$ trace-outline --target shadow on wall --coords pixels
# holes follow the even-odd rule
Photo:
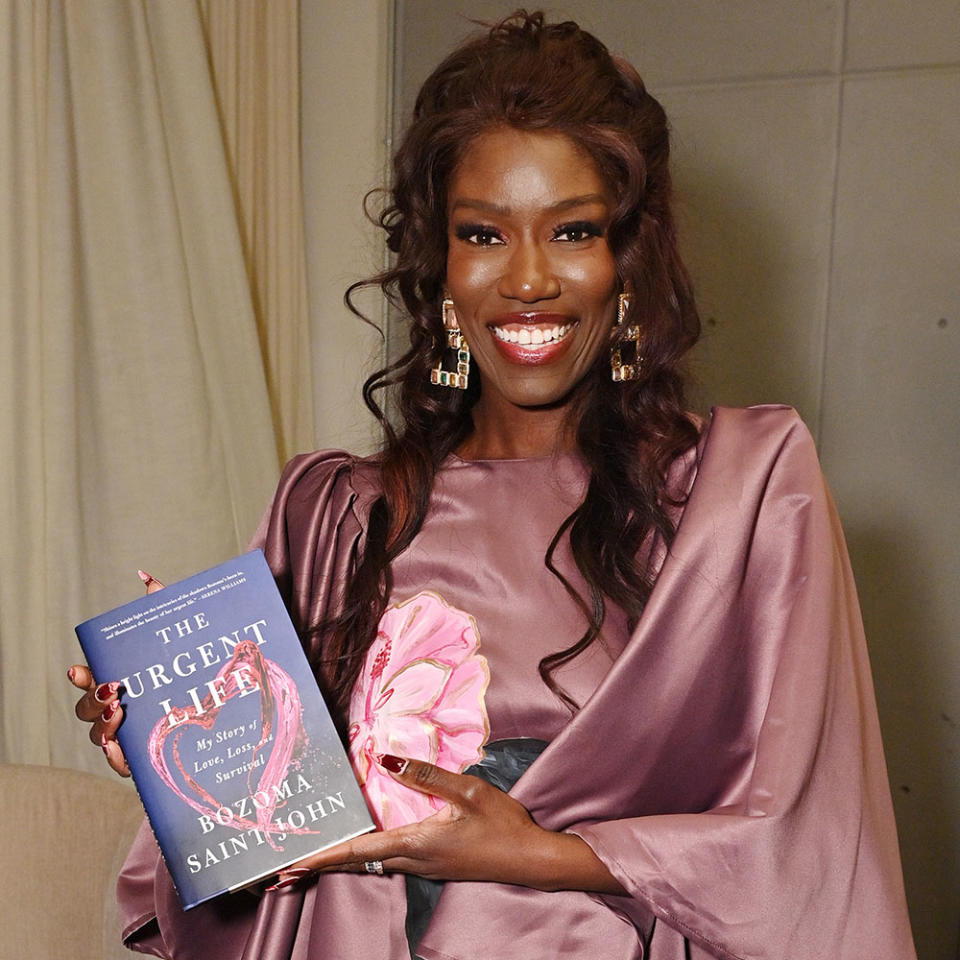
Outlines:
[[[822,142],[823,130],[836,108],[821,86],[799,92],[778,89],[772,92],[747,87],[733,91],[666,90],[661,98],[671,122],[673,175],[682,254],[693,277],[704,335],[692,358],[691,372],[698,384],[697,401],[739,406],[775,401],[795,406],[815,432],[820,409],[824,328],[830,267],[832,176],[832,147]],[[797,122],[784,128],[784,116],[798,116]]]
[[[934,656],[937,647],[929,638],[948,636],[948,625],[939,621],[927,585],[932,574],[925,567],[924,543],[905,528],[901,515],[882,518],[871,528],[847,528],[846,534],[859,589],[874,676],[917,951],[920,958],[952,957],[955,943],[960,879],[949,852],[959,847],[960,829],[952,814],[960,801],[957,773],[960,756],[960,718],[942,706],[949,702],[949,677]]]
[[[809,350],[809,318],[796,317],[796,293],[787,279],[797,268],[783,252],[788,245],[777,237],[778,225],[774,212],[761,209],[748,183],[722,178],[716,170],[684,169],[678,179],[677,192],[683,254],[693,278],[702,327],[701,339],[690,358],[694,404],[701,412],[713,405],[744,406],[757,403],[787,403],[797,408],[813,430],[818,412],[816,359]]]

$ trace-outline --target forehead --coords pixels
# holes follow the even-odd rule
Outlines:
[[[466,148],[452,174],[448,189],[448,207],[464,199],[474,199],[510,209],[551,206],[573,197],[600,195],[608,202],[612,202],[611,192],[592,157],[568,135],[554,131],[523,131],[501,126],[479,135]]]

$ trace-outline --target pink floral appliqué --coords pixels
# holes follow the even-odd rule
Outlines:
[[[445,801],[400,785],[376,763],[375,756],[384,753],[425,760],[457,773],[481,759],[490,728],[483,698],[490,678],[486,658],[478,653],[480,641],[474,618],[448,605],[439,595],[424,591],[410,599],[388,607],[380,620],[377,637],[367,653],[362,671],[350,700],[349,752],[352,764],[371,811],[381,828],[386,829],[421,820],[444,808]]]

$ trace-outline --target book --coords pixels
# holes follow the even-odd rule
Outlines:
[[[97,682],[119,681],[123,719],[117,735],[161,851],[185,909],[270,876],[301,858],[373,829],[373,823],[346,754],[263,554],[257,549],[79,624],[75,631]]]

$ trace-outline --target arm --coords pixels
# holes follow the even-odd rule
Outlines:
[[[359,837],[304,860],[280,873],[279,884],[287,886],[308,872],[363,871],[365,862],[382,861],[383,869],[443,880],[468,880],[507,883],[546,891],[574,890],[621,894],[625,891],[584,840],[572,834],[545,830],[537,825],[518,801],[476,777],[451,773],[429,763],[386,755],[379,758],[380,765],[404,786],[445,799],[449,804],[436,814],[418,823]]]

